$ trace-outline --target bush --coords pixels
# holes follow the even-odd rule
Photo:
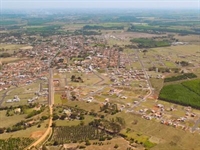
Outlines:
[[[90,140],[86,140],[86,141],[85,145],[88,146],[92,144],[88,141]]]
[[[78,149],[85,149],[87,147],[83,145],[82,145],[78,147],[80,148]]]
[[[0,134],[3,134],[4,133],[4,129],[2,128],[0,128]]]
[[[59,144],[57,141],[54,141],[53,145],[56,146]]]
[[[117,149],[119,147],[118,144],[115,144],[114,148]]]
[[[40,120],[47,120],[48,118],[48,116],[42,116]]]

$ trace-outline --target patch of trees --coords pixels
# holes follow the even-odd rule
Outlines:
[[[185,61],[179,61],[181,62],[177,61],[174,63],[179,64],[183,67],[184,67],[189,65],[189,63]]]
[[[106,103],[106,104],[101,107],[100,106],[100,111],[106,113],[114,115],[115,114],[119,112],[119,111],[116,104],[108,103]]]
[[[34,110],[27,115],[26,117],[27,118],[25,119],[30,118],[34,116],[39,114],[45,110],[45,106],[43,106],[39,109],[41,110]]]
[[[131,48],[129,49],[135,48],[139,48],[135,45],[125,45],[125,48]]]
[[[137,43],[139,48],[148,48],[159,47],[170,46],[170,42],[166,40],[158,41],[151,38],[152,39],[146,38],[137,38],[129,40],[133,43]]]
[[[170,32],[182,34],[186,35],[191,34],[199,34],[198,32],[186,30],[179,29],[178,31],[178,29],[174,29],[168,28],[165,26],[158,26],[160,27],[152,26],[147,25],[149,26],[144,25],[146,26],[142,25],[131,25],[133,26],[129,27],[127,31],[130,32],[143,32],[148,33],[159,34],[167,32]]]
[[[125,127],[125,123],[126,124],[124,119],[120,117],[115,117],[117,118],[112,118],[108,120],[104,119],[96,119],[88,124],[94,127],[96,127],[107,132],[111,134],[117,134]]]
[[[2,53],[1,55],[0,53],[0,57],[7,58],[5,57],[10,57],[12,55],[8,53]]]
[[[87,146],[91,144],[89,140],[94,140],[99,139],[103,137],[107,137],[107,135],[105,131],[97,129],[97,128],[91,126],[85,125],[79,125],[77,126],[70,126],[72,127],[66,126],[56,127],[54,128],[54,132],[52,138],[51,137],[52,143],[55,143],[56,141],[56,145],[62,144],[67,141],[68,142],[72,142],[76,143],[77,142],[81,142],[85,141]]]
[[[170,71],[170,69],[168,68],[158,68],[158,72],[159,72],[166,73],[164,72],[169,73]],[[147,69],[150,71],[156,71],[156,67],[151,67]]]
[[[99,32],[93,31],[82,30],[84,31],[80,30],[76,30],[75,32],[74,30],[74,35],[100,35],[103,33]]]
[[[161,90],[159,95],[159,99],[161,99],[170,102],[186,106],[190,106],[197,109],[200,109],[200,104],[199,102],[200,96],[189,88],[180,84],[172,84],[168,85],[165,85]]]
[[[124,28],[124,26],[104,26],[92,25],[94,26],[90,25],[86,25],[82,28],[85,30],[123,30]]]
[[[71,76],[71,81],[74,82],[79,82],[83,83],[83,79],[81,77],[77,77],[74,75]]]
[[[170,82],[182,80],[190,78],[188,79],[190,79],[198,77],[193,73],[186,73],[178,76],[174,76],[167,78],[164,79],[164,82]]]
[[[88,114],[88,112],[82,109],[76,107],[64,106],[62,108],[62,111],[59,111],[59,114],[55,113],[53,115],[53,120],[57,120],[59,119],[64,120],[67,116],[68,115],[64,114],[63,110],[66,109],[70,109],[72,113],[71,114],[69,117],[71,119],[75,119],[84,120],[85,117],[83,116]],[[55,108],[59,108],[61,107],[57,107]]]
[[[24,149],[33,142],[33,139],[29,138],[21,138],[17,137],[19,138],[10,138],[3,140],[5,139],[0,139],[0,148],[3,150],[20,150]]]

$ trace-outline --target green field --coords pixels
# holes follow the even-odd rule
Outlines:
[[[195,80],[182,82],[182,85],[189,89],[190,90],[196,93],[200,96],[200,79]]]
[[[199,80],[191,80],[193,81],[188,81],[181,83],[176,84],[166,85],[161,89],[159,97],[160,99],[175,103],[187,106],[190,106],[196,108],[200,108],[200,100],[199,89],[200,83],[199,85]]]
[[[1,140],[0,138],[0,149],[3,150],[21,150],[25,148],[34,141],[32,140],[34,139],[26,138],[10,138],[7,140]]]
[[[170,46],[170,43],[169,42],[165,40],[161,40],[159,41],[151,39],[145,38],[134,38],[136,39],[132,39],[131,42],[140,44],[137,46],[146,48],[159,47]]]

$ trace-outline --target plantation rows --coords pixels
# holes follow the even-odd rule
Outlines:
[[[196,94],[200,95],[200,79],[196,79],[198,80],[186,81],[181,83],[181,84],[190,90],[196,93]]]
[[[51,140],[53,141],[57,141],[60,144],[64,142],[69,142],[80,141],[84,141],[88,139],[89,140],[99,139],[99,138],[104,136],[107,134],[104,132],[100,131],[97,129],[91,126],[72,126],[70,127],[65,126],[61,127],[56,127],[54,128],[54,132]]]
[[[180,104],[186,106],[190,106],[194,108],[200,109],[200,95],[199,95],[188,88],[187,88],[181,84],[174,84],[170,85],[167,85],[162,88],[160,92],[159,99],[165,100],[166,101],[175,103]],[[196,86],[194,85],[193,85],[194,87]],[[197,88],[196,90],[198,90]]]
[[[185,73],[185,74],[177,76],[174,76],[167,78],[164,79],[164,82],[169,82],[182,80],[190,78],[190,79],[198,77],[194,74],[192,73]]]
[[[10,138],[6,140],[4,140],[0,139],[0,150],[22,150],[32,143],[33,141],[32,139],[28,138]]]

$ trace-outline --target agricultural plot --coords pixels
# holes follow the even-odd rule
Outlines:
[[[190,90],[198,94],[199,96],[200,94],[200,79],[196,79],[198,80],[186,81],[181,83],[181,84]]]
[[[188,79],[196,78],[197,76],[195,74],[191,73],[185,73],[187,74],[183,74],[178,76],[174,76],[167,78],[164,79],[164,82],[170,82],[177,81],[181,80]]]
[[[147,48],[158,47],[170,46],[170,45],[169,41],[164,40],[162,41],[157,41],[152,39],[142,38],[134,38],[136,39],[132,39],[131,42],[136,43],[138,43],[138,46],[143,48]]]
[[[165,85],[161,90],[160,93],[159,98],[166,101],[175,103],[187,106],[190,106],[196,108],[200,108],[200,95],[197,94],[199,93],[195,93],[200,89],[196,89],[197,86],[197,88],[199,87],[199,83],[197,79],[197,81],[187,81],[186,83],[178,84]]]
[[[1,140],[0,138],[0,150],[22,150],[32,143],[33,141],[33,139],[27,138],[10,138],[6,140]]]
[[[18,50],[26,45],[22,45],[8,44],[0,44],[0,52],[3,52],[9,50]]]
[[[78,141],[92,140],[99,139],[101,137],[106,136],[106,133],[95,128],[90,126],[73,126],[69,127],[65,126],[66,127],[56,127],[54,128],[54,132],[52,138],[51,137],[51,142],[53,142],[57,141],[58,144],[71,142]]]

